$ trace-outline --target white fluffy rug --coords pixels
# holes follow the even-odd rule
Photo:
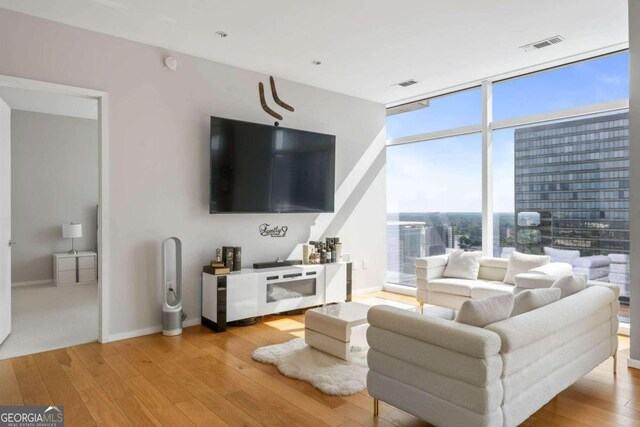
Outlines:
[[[282,374],[288,377],[299,379],[308,382],[325,394],[343,396],[350,395],[366,390],[366,377],[368,370],[366,356],[368,348],[364,346],[360,347],[352,347],[352,362],[347,362],[308,346],[302,338],[297,338],[285,343],[261,347],[255,350],[252,355],[254,360],[275,365]]]

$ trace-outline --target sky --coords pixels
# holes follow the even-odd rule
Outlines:
[[[419,143],[391,146],[387,147],[387,212],[481,212],[481,137],[479,133]],[[628,98],[629,74],[629,58],[627,51],[576,64],[493,84],[493,111],[494,121]],[[387,117],[387,139],[477,124],[481,122],[481,88],[476,88],[431,100],[428,108]],[[515,128],[495,131],[493,135],[494,212],[514,212],[513,159],[513,139]]]

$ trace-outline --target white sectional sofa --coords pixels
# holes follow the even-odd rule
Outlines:
[[[537,309],[487,325],[483,328],[385,306],[372,307],[368,313],[369,326],[367,337],[370,348],[368,355],[369,371],[367,379],[368,392],[374,399],[374,414],[378,407],[378,399],[438,426],[516,426],[524,421],[559,393],[610,357],[616,355],[619,304],[616,286],[587,285],[586,289]],[[486,262],[483,277],[497,279],[499,267],[494,260]]]
[[[554,262],[530,270],[526,273],[522,273],[515,276],[515,284],[503,283],[507,270],[509,260],[504,258],[484,257],[480,259],[480,266],[477,280],[442,277],[449,259],[448,254],[416,259],[416,297],[421,306],[426,303],[454,309],[459,309],[463,302],[468,299],[479,299],[503,293],[516,293],[521,289],[550,287],[553,282],[559,277],[571,274],[572,270],[571,264],[560,262]]]

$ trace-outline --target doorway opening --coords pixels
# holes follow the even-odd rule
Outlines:
[[[106,132],[104,109],[107,96],[101,92],[9,77],[0,76],[1,125],[10,129],[1,129],[0,147],[4,155],[0,169],[0,228],[0,265],[0,351],[0,360],[94,341],[107,342],[105,310],[106,301],[105,280],[105,198],[104,177]]]

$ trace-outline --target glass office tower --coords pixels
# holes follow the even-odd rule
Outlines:
[[[624,297],[628,297],[629,272],[628,261],[630,233],[629,228],[629,144],[628,113],[619,113],[516,129],[514,138],[515,174],[516,246],[520,251],[531,253],[546,253],[558,258],[584,257],[607,255],[610,259],[609,265],[601,259],[597,262],[592,258],[574,264],[588,266],[573,268],[589,275],[590,279],[607,281],[618,284]],[[545,248],[561,249],[567,252],[550,250]]]

